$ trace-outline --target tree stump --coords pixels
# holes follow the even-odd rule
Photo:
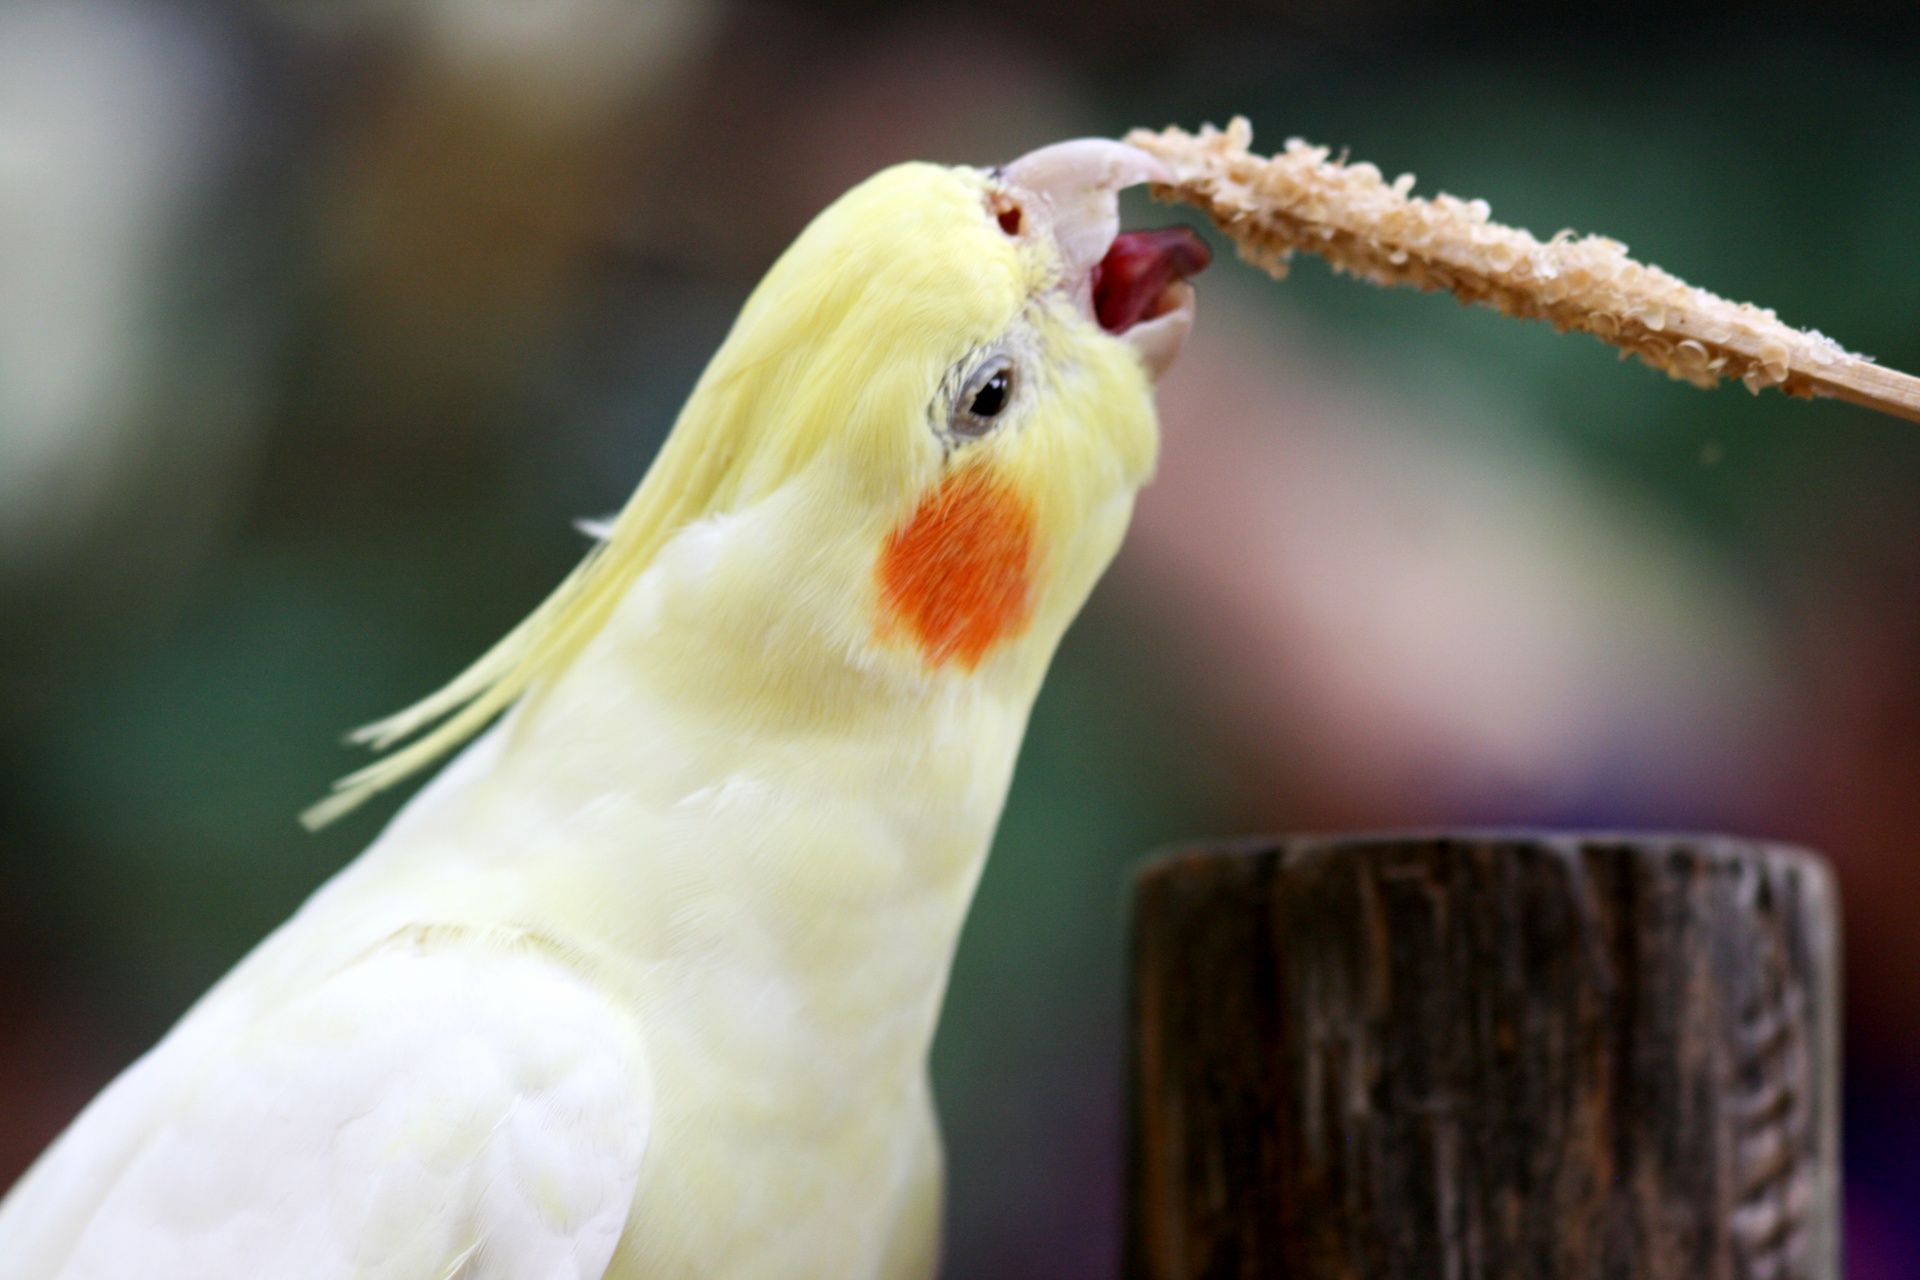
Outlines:
[[[1136,897],[1130,1209],[1125,1269],[1131,1280],[1589,1280],[1834,1280],[1838,1275],[1838,929],[1835,890],[1823,862],[1805,851],[1722,838],[1495,834],[1288,840],[1177,853],[1145,868]]]

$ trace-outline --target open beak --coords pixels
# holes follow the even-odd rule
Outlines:
[[[1190,332],[1195,312],[1195,292],[1186,281],[1209,265],[1210,253],[1196,234],[1183,227],[1119,234],[1118,191],[1145,182],[1170,182],[1171,176],[1158,159],[1135,148],[1106,139],[1079,139],[1040,148],[998,172],[1009,204],[1000,214],[1003,227],[1016,234],[1039,232],[1052,236],[1065,270],[1064,285],[1084,314],[1134,347],[1156,380],[1172,363]]]

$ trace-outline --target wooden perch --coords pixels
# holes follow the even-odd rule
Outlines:
[[[1155,187],[1155,195],[1196,205],[1235,243],[1242,257],[1280,279],[1296,249],[1324,256],[1335,268],[1380,284],[1449,290],[1465,301],[1597,336],[1678,379],[1711,388],[1724,378],[1738,378],[1753,392],[1775,385],[1790,395],[1834,397],[1920,422],[1920,380],[1847,351],[1819,332],[1798,330],[1779,321],[1773,311],[1729,301],[1627,256],[1626,246],[1609,239],[1561,232],[1543,244],[1528,232],[1493,222],[1486,201],[1413,197],[1411,174],[1388,183],[1374,165],[1331,160],[1327,149],[1293,138],[1271,159],[1251,153],[1252,127],[1238,117],[1225,129],[1135,131],[1125,140],[1155,155],[1172,169],[1174,183]]]
[[[1820,859],[1800,851],[1725,839],[1497,835],[1306,840],[1193,851],[1158,861],[1139,878],[1135,908],[1133,1128],[1127,1261],[1128,1280],[1838,1280],[1838,926],[1832,882]]]

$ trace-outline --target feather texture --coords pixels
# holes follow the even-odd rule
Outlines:
[[[1079,143],[1030,170],[1078,187],[1052,201],[986,172],[909,164],[877,175],[823,213],[767,275],[698,384],[660,456],[600,542],[529,618],[443,690],[357,736],[392,753],[349,779],[307,818],[320,823],[467,743],[355,862],[322,888],[82,1115],[0,1206],[0,1280],[235,1280],[263,1276],[342,1280],[928,1280],[937,1262],[941,1164],[925,1066],[955,944],[1001,808],[1029,711],[1056,644],[1118,546],[1158,443],[1145,355],[1092,320],[1083,257],[1113,232],[1113,185],[1140,168],[1105,143]],[[1013,372],[957,433],[958,398],[986,368]]]

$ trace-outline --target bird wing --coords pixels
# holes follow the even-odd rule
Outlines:
[[[258,1280],[599,1280],[629,1216],[650,1124],[651,1094],[642,1046],[631,1020],[558,956],[534,946],[465,945],[416,938],[390,943],[257,1021],[123,1167],[50,1280]]]

